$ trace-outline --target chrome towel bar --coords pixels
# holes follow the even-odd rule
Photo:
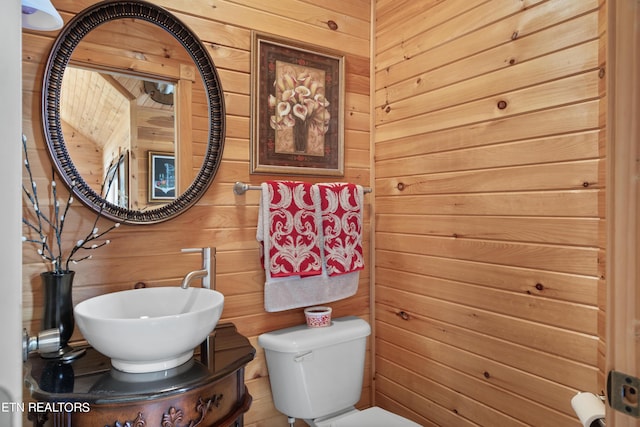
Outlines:
[[[261,186],[256,186],[241,182],[236,182],[233,188],[233,192],[237,195],[243,195],[246,191],[251,190],[261,190]],[[363,192],[366,193],[371,193],[372,189],[368,187],[363,187]]]

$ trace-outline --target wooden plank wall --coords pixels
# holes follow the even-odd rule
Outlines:
[[[607,60],[608,64],[607,109],[608,113],[607,132],[607,170],[611,172],[607,176],[607,258],[607,269],[606,372],[613,370],[636,377],[640,376],[640,341],[637,333],[640,322],[640,247],[640,162],[640,126],[637,119],[640,115],[640,64],[638,60],[640,56],[640,3],[621,0],[609,0],[607,4],[607,23],[608,31]],[[607,413],[607,427],[640,427],[640,420],[629,415],[627,407],[617,410],[609,409]],[[616,394],[616,387],[612,387],[612,395]]]
[[[255,239],[259,193],[251,191],[242,196],[233,195],[232,188],[236,180],[257,184],[267,179],[307,179],[314,182],[327,180],[315,177],[249,175],[251,31],[255,30],[342,52],[346,57],[345,142],[345,180],[370,187],[370,58],[371,4],[369,0],[336,1],[286,0],[267,2],[260,0],[153,0],[156,4],[168,8],[196,33],[206,46],[218,68],[224,90],[226,109],[226,139],[222,163],[214,182],[200,201],[187,212],[170,222],[149,226],[125,226],[110,235],[111,244],[95,252],[93,259],[75,265],[74,299],[76,303],[95,295],[130,288],[139,280],[150,286],[177,285],[184,274],[200,267],[199,254],[180,254],[180,248],[212,246],[217,248],[217,287],[226,297],[222,321],[233,321],[241,333],[246,335],[257,349],[256,360],[249,365],[246,378],[254,402],[244,421],[247,426],[286,425],[286,418],[273,407],[264,356],[256,341],[260,333],[305,322],[302,309],[278,313],[266,313],[263,308],[263,292],[264,274],[260,267],[258,247]],[[23,129],[28,138],[30,159],[36,172],[39,188],[46,188],[50,169],[41,129],[40,110],[41,83],[45,64],[55,33],[24,31],[23,37]],[[44,268],[33,248],[25,245],[23,251],[23,324],[31,333],[39,330],[43,296],[38,277]],[[332,304],[334,316],[357,315],[369,320],[370,272],[367,268],[362,274],[359,291],[354,297]],[[66,232],[70,243],[78,239],[74,232],[85,233],[92,226],[94,215],[78,205],[67,216]],[[94,0],[53,0],[66,22]],[[370,405],[370,367],[367,363],[367,372],[360,406]],[[369,257],[370,206],[366,206],[365,256]],[[82,340],[77,330],[72,340]]]
[[[375,6],[375,150],[375,402],[430,426],[578,426],[569,400],[578,391],[602,392],[603,387],[604,277],[605,75],[604,71],[606,7],[603,0],[453,0],[439,1],[377,0]]]

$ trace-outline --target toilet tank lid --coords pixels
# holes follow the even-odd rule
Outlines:
[[[310,328],[305,324],[270,332],[263,334],[258,337],[258,342],[264,349],[269,350],[286,353],[298,353],[350,341],[368,336],[371,331],[370,325],[366,321],[355,316],[349,316],[331,320],[333,321],[330,327]]]

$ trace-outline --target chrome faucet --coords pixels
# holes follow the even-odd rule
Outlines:
[[[211,258],[212,248],[207,247],[205,248],[192,248],[182,249],[181,252],[186,253],[192,253],[197,252],[202,253],[202,269],[189,272],[184,277],[181,284],[181,288],[185,289],[188,288],[191,281],[201,278],[202,280],[202,287],[205,288],[211,289],[212,277],[213,279],[213,289],[215,289],[215,261],[212,268]],[[213,255],[215,260],[215,248],[213,248]]]
[[[202,254],[202,269],[189,272],[184,277],[181,284],[181,288],[187,289],[191,281],[202,277],[202,287],[215,290],[216,258],[216,248],[207,248],[192,248],[182,249],[181,252],[186,253],[193,253],[198,252]],[[200,345],[200,359],[208,368],[213,369],[215,362],[210,344],[211,335],[208,335]],[[213,252],[213,265],[210,259]],[[213,282],[213,288],[211,285]]]

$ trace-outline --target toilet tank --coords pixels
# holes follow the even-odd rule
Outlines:
[[[275,407],[282,413],[290,417],[305,419],[314,419],[332,414],[355,405],[360,398],[362,387],[366,346],[366,339],[372,330],[367,322],[355,316],[333,319],[330,327],[310,328],[306,324],[259,335],[258,344],[264,348]]]

